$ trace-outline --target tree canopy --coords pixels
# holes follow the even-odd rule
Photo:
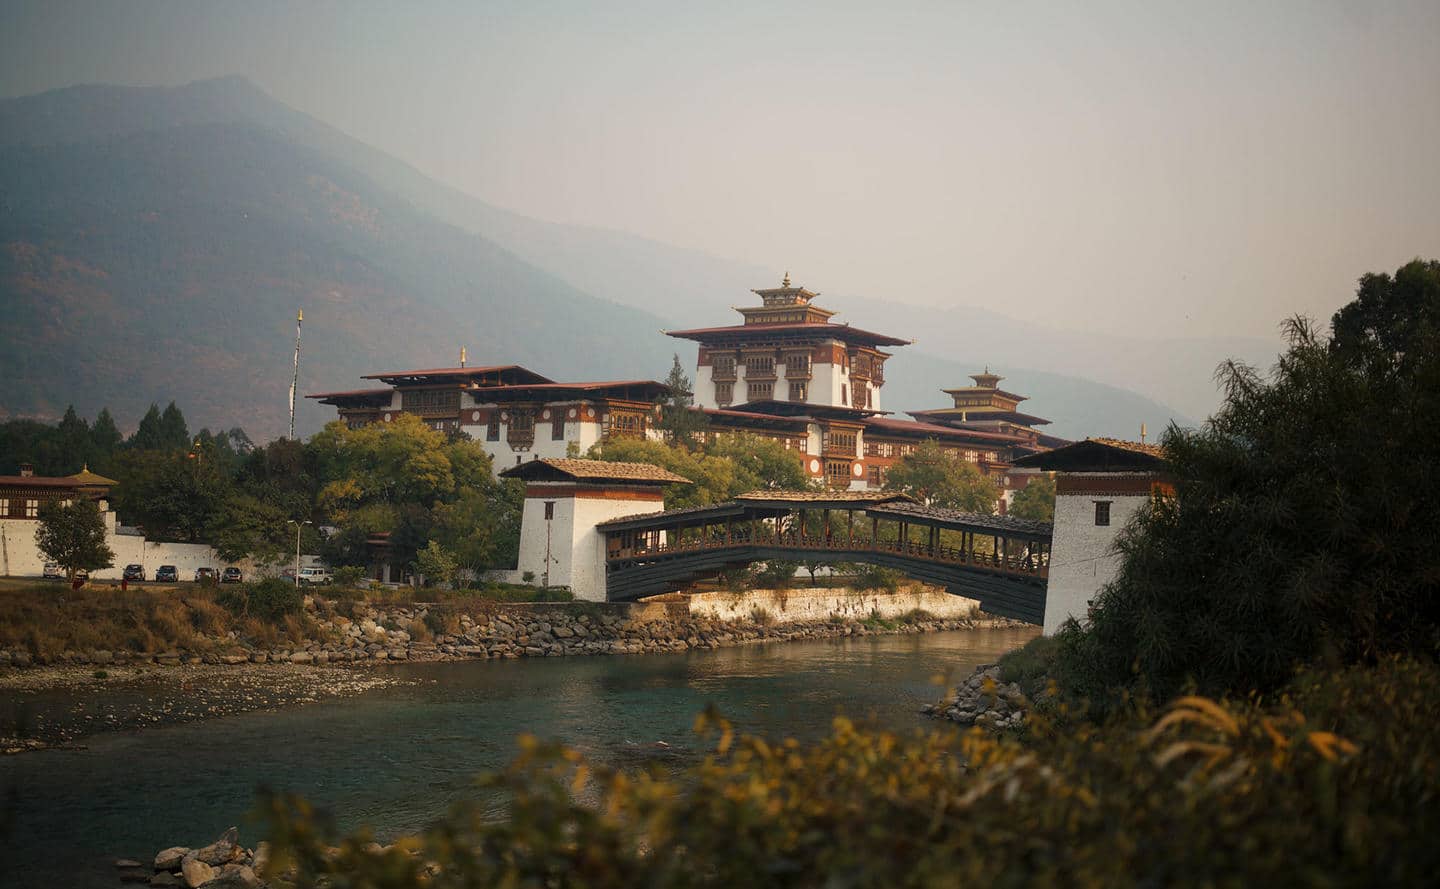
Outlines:
[[[73,580],[77,570],[92,571],[113,566],[114,554],[106,543],[104,519],[96,503],[86,498],[67,503],[55,502],[47,504],[41,509],[35,535],[36,543],[42,553],[66,570],[68,579]]]
[[[982,473],[976,466],[957,455],[946,452],[935,440],[926,440],[912,453],[901,457],[886,473],[884,489],[908,494],[927,505],[985,514],[993,513],[1000,494],[998,485]]]
[[[1016,492],[1009,507],[1008,514],[1018,518],[1047,522],[1053,522],[1056,491],[1055,479],[1047,474],[1032,476],[1024,488]]]
[[[1169,429],[1162,440],[1177,491],[1143,511],[1119,540],[1123,561],[1117,579],[1098,594],[1088,628],[1071,627],[1063,633],[1062,661],[1074,686],[1098,697],[1138,683],[1159,694],[1171,694],[1193,681],[1206,691],[1277,688],[1299,663],[1319,659],[1355,663],[1394,653],[1434,654],[1440,644],[1440,527],[1440,437],[1440,335],[1425,319],[1440,317],[1440,265],[1411,262],[1394,277],[1365,276],[1356,300],[1336,313],[1330,338],[1298,319],[1288,326],[1288,347],[1269,376],[1232,363],[1221,370],[1227,394],[1222,408],[1199,430]]]
[[[592,450],[590,457],[619,462],[643,462],[659,466],[691,480],[691,485],[675,484],[665,488],[665,504],[668,509],[725,502],[740,494],[761,489],[801,490],[811,486],[799,454],[772,440],[744,434],[720,436],[702,449],[693,450],[684,446],[635,438],[615,438]]]

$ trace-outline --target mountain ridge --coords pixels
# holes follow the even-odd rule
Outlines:
[[[759,269],[684,248],[676,248],[635,235],[538,221],[491,205],[430,179],[417,169],[273,99],[245,78],[232,77],[167,88],[80,86],[0,102],[0,135],[0,153],[28,152],[31,173],[60,183],[66,178],[37,159],[48,153],[64,157],[63,146],[90,146],[85,162],[105,167],[107,146],[146,144],[145,150],[165,155],[208,127],[239,127],[225,132],[259,131],[245,137],[256,153],[230,160],[256,171],[300,163],[321,179],[342,180],[326,201],[314,196],[301,215],[259,176],[226,195],[206,191],[201,182],[227,171],[197,169],[176,154],[172,160],[191,177],[177,183],[192,198],[205,197],[209,214],[195,223],[215,234],[230,227],[227,215],[252,209],[278,230],[291,232],[290,245],[311,244],[340,264],[356,260],[357,251],[372,250],[385,261],[366,272],[379,281],[367,299],[351,294],[357,308],[401,324],[386,299],[425,305],[433,332],[399,337],[405,350],[365,343],[362,329],[346,330],[352,341],[347,349],[324,344],[327,290],[313,277],[276,288],[286,296],[252,303],[245,317],[228,321],[236,329],[266,310],[264,345],[247,333],[247,349],[264,349],[265,365],[277,364],[285,373],[250,371],[254,384],[282,393],[287,387],[294,305],[281,307],[286,298],[308,303],[302,390],[355,388],[360,374],[394,362],[428,366],[466,344],[477,357],[493,341],[495,356],[512,356],[550,376],[661,376],[670,354],[687,348],[646,332],[709,322],[743,292],[766,283]],[[1035,380],[1036,411],[1056,418],[1058,434],[1100,433],[1133,426],[1147,418],[1154,427],[1181,413],[1123,389],[1006,362],[1004,368],[1014,380]],[[982,362],[930,356],[905,365],[922,354],[907,349],[893,368],[884,398],[888,408],[918,409],[942,406],[938,389],[955,384]],[[35,271],[15,255],[25,221],[14,213],[0,232],[7,254],[0,258],[0,282],[12,302],[25,295],[24,278]],[[455,274],[482,291],[502,281],[512,289],[510,302],[482,299],[490,321],[503,317],[511,324],[506,335],[487,340],[493,324],[481,330],[465,289],[456,287]],[[359,237],[355,229],[368,215],[391,220],[408,213],[402,226],[410,235],[399,252]],[[311,274],[287,265],[277,243],[250,244],[255,272]],[[558,356],[544,331],[546,324],[524,309],[533,290],[556,316],[548,321],[575,345]],[[7,404],[10,413],[57,413],[64,408],[59,392],[30,405]],[[25,189],[8,162],[2,189],[8,205]],[[79,227],[113,224],[124,215],[91,208]],[[1081,396],[1082,404],[1047,405],[1046,391],[1055,387]],[[249,420],[258,432],[274,433],[279,419],[260,411]],[[671,294],[657,312],[640,307],[656,289]],[[104,387],[103,374],[74,367],[88,388]],[[445,297],[439,301],[418,299],[412,291],[423,283]],[[241,373],[246,362],[211,354],[229,373]],[[270,193],[270,206],[246,204],[245,191]],[[65,285],[82,292],[104,278],[70,278]],[[152,164],[144,180],[156,191],[168,187]],[[313,428],[319,418],[310,405],[301,409],[301,428]],[[224,145],[204,143],[211,164],[225,156]],[[185,258],[170,255],[148,272],[153,276]],[[59,187],[54,196],[84,204],[84,196]],[[424,249],[430,241],[448,245],[449,253]],[[229,300],[242,305],[246,298],[231,285]],[[164,392],[152,392],[139,401],[169,400]],[[574,283],[577,279],[600,285],[598,294]],[[568,300],[584,307],[577,315],[561,304]],[[292,188],[316,187],[290,176]],[[63,249],[55,249],[49,259],[67,259]],[[164,325],[164,315],[154,315],[146,323]],[[146,283],[142,275],[130,285],[143,290]],[[855,305],[831,305],[852,315]],[[124,264],[124,257],[111,256],[107,262]],[[893,306],[884,321],[893,327]],[[103,192],[106,183],[87,179]],[[212,336],[198,336],[215,349]]]

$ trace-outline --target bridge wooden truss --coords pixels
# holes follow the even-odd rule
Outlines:
[[[1042,624],[1053,529],[1046,523],[922,506],[906,496],[860,492],[805,492],[761,491],[711,506],[676,509],[613,520],[596,526],[606,541],[606,598],[617,602],[676,590],[697,579],[757,562],[779,560],[806,563],[866,563],[893,569],[957,595],[978,600],[987,613]]]

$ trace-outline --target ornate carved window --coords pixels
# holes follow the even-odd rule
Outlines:
[[[715,399],[717,404],[722,406],[731,404],[733,397],[733,383],[729,382],[721,382],[715,384]]]
[[[800,382],[791,382],[789,385],[789,400],[793,402],[804,402],[807,400],[808,388],[807,384]]]
[[[500,441],[500,427],[501,423],[498,412],[492,412],[488,421],[486,433],[486,441]]]
[[[553,441],[565,440],[565,408],[552,408],[551,434]]]
[[[606,434],[612,437],[644,437],[647,425],[646,415],[641,413],[612,411]]]
[[[712,358],[712,380],[736,380],[736,365],[734,355],[717,356]]]
[[[747,401],[754,401],[769,400],[773,398],[773,382],[752,382],[747,384],[748,389],[747,396]]]
[[[773,355],[752,355],[745,358],[746,373],[747,379],[764,378],[775,378],[775,363]]]
[[[405,412],[423,417],[458,416],[460,401],[460,391],[456,389],[418,389],[416,390],[401,390],[401,409]]]
[[[508,411],[509,417],[506,439],[508,444],[514,449],[527,449],[534,443],[535,431],[535,413],[529,408],[512,408]]]

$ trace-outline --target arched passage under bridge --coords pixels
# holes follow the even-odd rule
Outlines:
[[[808,563],[866,563],[888,568],[979,602],[987,613],[1042,624],[1053,528],[1045,523],[924,506],[903,495],[863,492],[760,491],[710,506],[677,509],[621,518],[599,524],[595,529],[605,537],[606,599],[624,601],[680,589],[698,579],[758,562],[781,560]]]

